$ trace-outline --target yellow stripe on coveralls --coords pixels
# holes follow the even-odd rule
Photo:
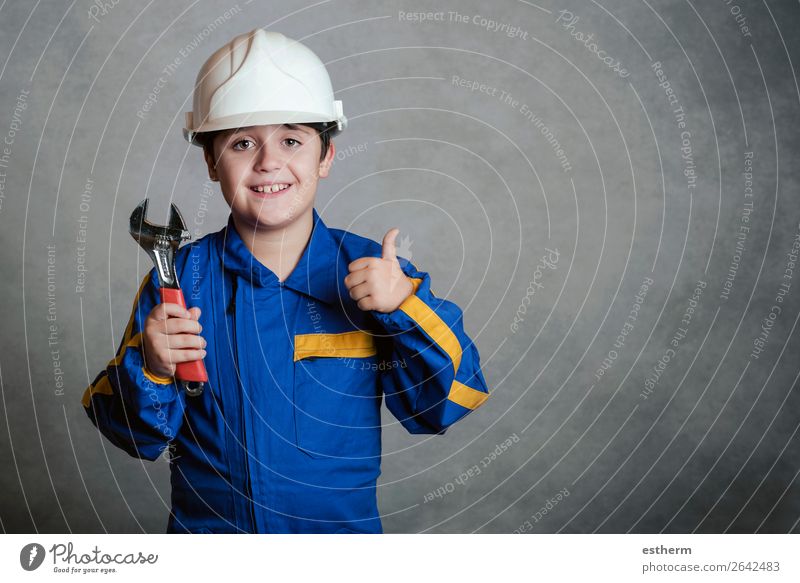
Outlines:
[[[312,333],[295,335],[294,361],[316,356],[323,357],[367,357],[377,354],[373,336],[360,330],[341,333]]]
[[[94,385],[90,385],[85,391],[82,400],[83,407],[89,408],[92,394],[102,394],[111,395],[113,394],[113,390],[110,384],[107,374],[104,374],[98,382]]]
[[[453,363],[454,375],[457,373],[462,359],[462,349],[456,336],[448,325],[426,304],[416,295],[417,290],[422,281],[420,278],[409,278],[413,286],[413,293],[397,308],[401,310],[427,333],[435,343],[439,345],[449,357]],[[490,395],[474,389],[454,379],[449,391],[447,399],[466,408],[474,409],[480,406]]]
[[[121,362],[128,347],[135,346],[139,346],[141,339],[141,333],[137,333],[135,337],[131,339],[135,316],[140,297],[150,276],[149,272],[143,279],[135,296],[131,313],[124,333],[122,346],[118,355],[109,362],[107,366],[118,366]],[[91,385],[86,389],[82,398],[82,402],[83,406],[88,408],[90,404],[91,396],[96,393],[109,395],[113,394],[113,389],[106,374],[95,385]]]

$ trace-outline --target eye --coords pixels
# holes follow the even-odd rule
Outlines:
[[[245,138],[237,141],[233,145],[233,150],[241,150],[239,151],[250,149],[248,145],[253,145],[253,141]]]
[[[284,141],[284,143],[291,142],[298,145],[298,146],[302,144],[297,140],[293,138],[286,138]],[[291,148],[291,145],[290,146]]]

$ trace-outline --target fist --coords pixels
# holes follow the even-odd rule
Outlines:
[[[413,293],[414,289],[412,283],[403,272],[396,257],[395,241],[400,229],[394,228],[388,231],[382,240],[382,254],[381,258],[373,257],[362,257],[350,263],[348,267],[349,273],[343,280],[349,292],[350,297],[357,302],[358,308],[365,311],[372,310],[385,313],[393,311],[398,308],[401,303]]]
[[[143,337],[143,349],[146,366],[149,372],[160,377],[174,377],[177,363],[192,361],[204,358],[206,342],[198,333],[203,329],[199,322],[200,309],[195,307],[187,310],[174,303],[160,303],[153,308],[144,322]]]

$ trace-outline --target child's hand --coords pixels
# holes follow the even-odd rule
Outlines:
[[[350,273],[343,279],[352,299],[357,301],[358,308],[365,311],[374,310],[386,313],[393,311],[407,298],[413,293],[414,289],[410,279],[403,273],[396,256],[395,241],[400,229],[394,228],[389,230],[383,238],[382,258],[370,257],[362,257],[350,263],[348,267]]]
[[[143,334],[144,354],[148,371],[156,376],[167,377],[174,376],[177,363],[198,360],[204,358],[207,352],[203,349],[207,343],[199,334],[202,328],[199,322],[200,309],[195,306],[188,311],[175,303],[160,303],[153,308],[145,320]]]

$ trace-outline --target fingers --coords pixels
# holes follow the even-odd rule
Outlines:
[[[382,245],[382,254],[380,258],[374,257],[362,257],[355,260],[348,265],[348,269],[351,273],[355,271],[362,270],[381,260],[387,260],[397,264],[396,247],[396,239],[400,231],[399,228],[396,227],[389,230],[383,238]]]
[[[190,312],[177,304],[166,302],[155,305],[148,316],[148,317],[154,320],[159,321],[165,320],[171,317],[189,318]]]
[[[177,364],[203,359],[206,355],[207,341],[198,334],[203,330],[199,320],[201,313],[200,308],[194,307],[187,310],[176,304],[167,302],[156,305],[148,316],[144,332],[144,348],[147,367],[152,373],[162,376],[174,376]]]
[[[370,295],[370,287],[367,282],[365,282],[354,286],[349,289],[349,295],[354,301],[358,301]]]
[[[174,364],[204,359],[206,355],[206,351],[197,349],[185,349],[181,350],[169,350],[169,360]]]
[[[191,348],[194,349],[202,349],[207,346],[207,342],[202,336],[195,334],[169,334],[171,335],[166,335],[158,341],[158,345],[170,350]]]
[[[369,271],[365,269],[361,269],[353,272],[346,276],[344,279],[345,286],[349,289],[367,281],[369,276]]]
[[[202,326],[197,320],[181,318],[170,318],[156,327],[161,333],[169,335],[180,334],[199,334],[202,330]]]
[[[395,241],[399,232],[399,228],[392,228],[385,235],[382,242],[382,258],[387,260],[396,261],[396,248]]]
[[[162,354],[161,350],[156,354],[146,359],[146,366],[149,371],[159,376],[170,377],[174,376],[176,372],[176,365],[186,362],[190,362],[204,359],[207,351],[199,349],[192,349],[170,350],[165,349]]]
[[[362,257],[355,260],[348,265],[348,269],[351,273],[355,271],[362,270],[370,266],[374,262],[379,258],[372,257]]]
[[[151,328],[162,334],[171,334],[188,333],[197,334],[202,331],[202,327],[199,322],[200,313],[200,309],[196,307],[186,310],[177,304],[169,303],[164,303],[155,306],[148,316],[150,322],[146,324],[146,327]]]
[[[160,335],[153,338],[147,347],[155,357],[159,363],[167,365],[171,362],[173,363],[202,358],[195,355],[193,358],[189,357],[185,357],[185,353],[196,353],[201,351],[205,354],[204,348],[208,345],[203,337],[196,334],[170,334],[168,335]]]
[[[365,311],[373,310],[377,308],[377,304],[376,304],[371,296],[366,296],[358,301],[357,305],[360,310]]]
[[[174,376],[176,369],[176,364],[204,359],[207,353],[203,348],[207,345],[200,336],[188,334],[184,335],[164,336],[160,341],[145,349],[145,359],[148,370],[160,376]]]

